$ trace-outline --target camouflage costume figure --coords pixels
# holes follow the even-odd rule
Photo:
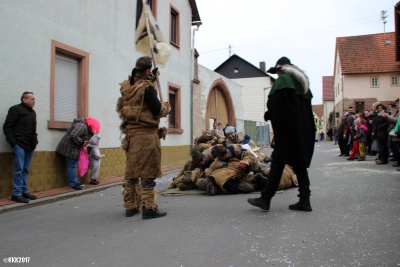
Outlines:
[[[210,164],[214,161],[214,157],[211,152],[212,148],[211,146],[206,149],[201,145],[197,145],[192,148],[191,153],[191,158],[185,165],[181,171],[175,179],[169,184],[168,188],[177,188],[180,190],[191,190],[197,188],[197,182],[204,172],[205,169],[210,166]]]
[[[260,149],[256,144],[251,138],[251,137],[246,134],[242,132],[236,132],[234,127],[230,126],[227,126],[225,130],[225,134],[227,135],[226,144],[226,146],[233,144],[248,144],[251,149],[257,156],[259,160],[268,163],[270,157],[264,154],[259,151]]]
[[[247,178],[247,173],[251,171],[260,171],[260,164],[258,159],[250,152],[242,148],[242,145],[234,144],[226,147],[220,146],[213,147],[212,152],[217,158],[205,171],[205,177],[197,182],[199,189],[206,190],[208,195],[213,195],[217,194],[221,191],[231,193],[247,193],[255,191],[254,187]]]
[[[142,219],[158,218],[166,215],[166,213],[159,210],[157,205],[154,200],[156,192],[154,188],[156,184],[155,179],[161,176],[161,147],[160,140],[162,131],[158,129],[160,121],[160,117],[165,117],[169,114],[170,108],[169,104],[165,102],[161,102],[157,97],[157,92],[154,87],[155,76],[151,73],[152,63],[150,57],[141,57],[137,61],[129,80],[122,81],[120,91],[122,96],[119,99],[117,105],[117,111],[123,121],[120,128],[126,137],[122,140],[122,146],[126,151],[126,169],[123,184],[123,194],[126,211],[126,216],[131,217],[142,210]]]

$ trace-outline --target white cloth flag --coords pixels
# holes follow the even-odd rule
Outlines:
[[[169,57],[171,49],[169,45],[165,40],[160,30],[148,4],[143,5],[142,0],[137,0],[137,16],[140,15],[140,19],[137,19],[136,32],[136,47],[137,51],[147,56],[152,57],[151,49],[150,45],[149,38],[146,27],[146,15],[145,11],[147,10],[149,20],[150,36],[153,40],[153,52],[155,61],[157,66],[164,67]]]

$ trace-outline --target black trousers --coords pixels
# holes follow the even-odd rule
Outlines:
[[[338,143],[340,151],[340,155],[345,155],[345,142],[343,136],[344,135],[339,135],[338,139]]]
[[[285,165],[285,163],[279,161],[273,158],[271,165],[271,170],[265,185],[261,192],[261,198],[269,199],[273,197],[279,185]],[[311,194],[310,187],[310,182],[307,169],[305,168],[293,167],[293,170],[296,174],[299,185],[299,198],[309,198]]]

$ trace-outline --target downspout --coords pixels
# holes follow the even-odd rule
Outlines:
[[[342,73],[342,80],[341,78],[342,86],[342,100],[343,98],[342,105],[342,111],[343,109],[342,113],[344,114],[345,110],[344,105],[344,101],[345,97],[344,92],[344,80],[343,82],[344,78],[344,76]]]
[[[196,25],[197,27],[193,29],[192,45],[191,56],[191,79],[190,98],[190,147],[191,149],[194,143],[193,132],[193,112],[194,92],[193,94],[194,88],[194,60],[195,40],[195,31],[199,31],[199,26],[202,25],[202,21],[194,21],[193,23],[192,21],[192,26]]]

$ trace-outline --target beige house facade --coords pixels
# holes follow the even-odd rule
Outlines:
[[[353,107],[355,111],[360,112],[364,110],[371,109],[373,103],[378,101],[386,104],[393,103],[396,99],[400,97],[400,63],[395,60],[395,32],[390,33],[345,37],[338,37],[336,41],[335,64],[333,79],[335,117],[335,124],[338,125],[340,121],[340,115],[349,107]]]

